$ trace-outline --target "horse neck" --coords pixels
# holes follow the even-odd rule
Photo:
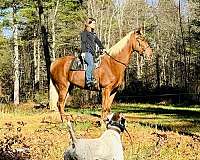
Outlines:
[[[132,39],[133,38],[131,34],[130,40],[129,38],[127,45],[114,57],[117,61],[121,62],[127,66],[129,64],[131,55],[132,55],[133,48]]]

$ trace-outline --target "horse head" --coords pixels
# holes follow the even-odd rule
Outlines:
[[[153,55],[153,52],[151,48],[145,38],[143,34],[141,29],[139,29],[133,33],[135,33],[135,36],[133,42],[134,43],[133,46],[133,50],[137,52],[141,55],[144,56],[142,55],[146,55],[148,60],[151,60]]]

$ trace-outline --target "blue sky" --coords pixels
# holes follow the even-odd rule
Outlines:
[[[8,27],[4,27],[3,30],[3,35],[8,38],[10,38],[12,35],[12,28],[9,27],[8,29]],[[3,10],[3,11],[7,12],[11,12],[12,10],[10,7],[9,9]],[[2,16],[0,16],[0,22],[2,22],[4,17]],[[0,30],[0,32],[1,32],[1,31]]]
[[[12,36],[12,29],[10,28],[4,28],[3,31],[3,35],[8,38],[11,38]]]
[[[158,1],[159,0],[146,0],[146,1],[149,5],[153,6],[157,5]]]

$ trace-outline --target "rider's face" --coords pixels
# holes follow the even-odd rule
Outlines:
[[[89,27],[93,29],[95,29],[96,23],[95,21],[91,21],[93,22],[89,24]]]

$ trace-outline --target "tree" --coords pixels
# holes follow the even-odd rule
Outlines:
[[[15,3],[12,4],[13,14],[13,34],[14,50],[14,104],[17,105],[19,104],[19,58],[18,41],[18,27],[16,21],[17,4]]]

